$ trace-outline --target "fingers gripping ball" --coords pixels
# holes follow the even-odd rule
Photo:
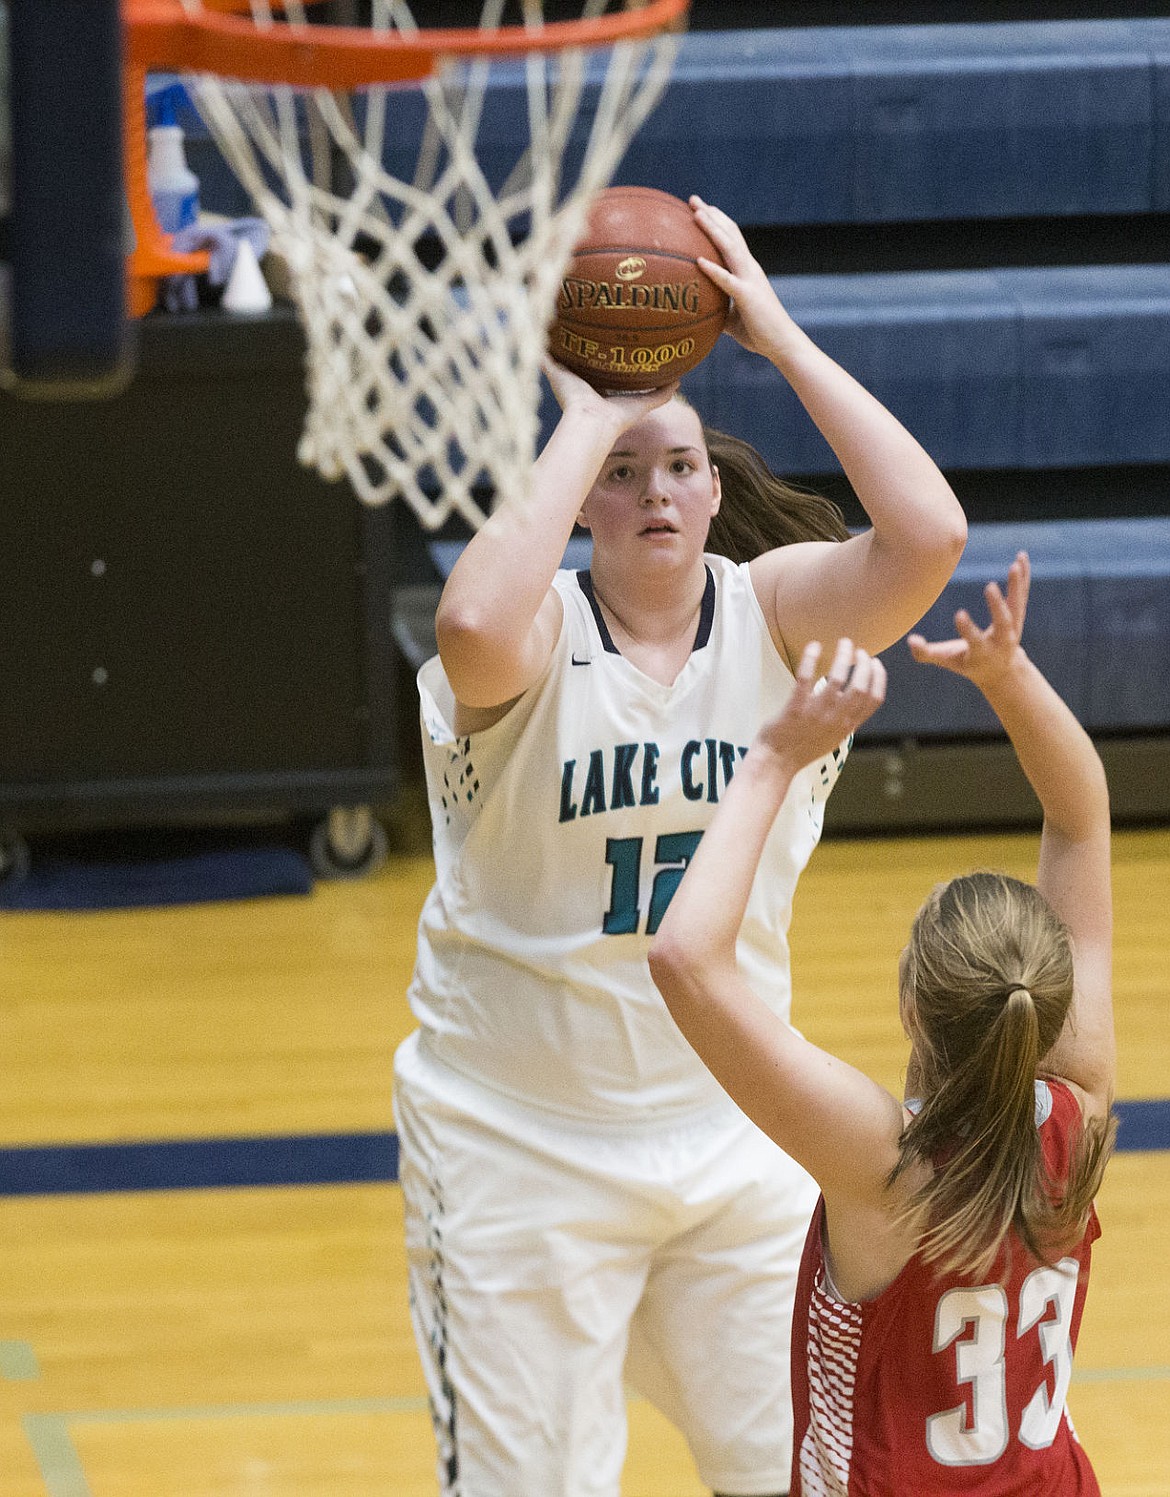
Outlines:
[[[694,368],[710,351],[722,331],[729,309],[728,297],[696,266],[699,255],[720,262],[719,252],[695,222],[691,208],[681,200],[657,189],[622,186],[603,190],[594,201],[584,233],[565,272],[549,342],[550,355],[599,389],[638,390],[662,386]]]

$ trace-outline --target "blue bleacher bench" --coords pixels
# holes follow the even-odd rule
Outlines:
[[[1170,461],[1170,264],[776,277],[772,285],[799,325],[904,421],[945,469],[1059,468]],[[707,422],[753,443],[778,470],[805,475],[839,470],[823,438],[768,363],[724,336],[709,357],[684,380],[684,387]]]
[[[1170,18],[868,27],[777,28],[690,33],[684,37],[671,82],[618,168],[617,180],[661,188],[683,198],[695,191],[747,225],[834,224],[1084,214],[1128,214],[1170,210]],[[486,101],[478,142],[485,174],[498,186],[515,163],[515,141],[527,138],[525,77],[520,63],[502,69]],[[212,145],[198,116],[188,107],[179,111],[205,204],[227,215],[250,211],[242,190]],[[385,161],[409,177],[425,113],[417,89],[393,94]],[[579,152],[570,141],[565,172],[571,173]]]
[[[1170,516],[1146,518],[983,523],[971,525],[965,552],[942,594],[917,627],[929,640],[953,636],[955,610],[965,608],[979,624],[988,617],[982,589],[989,580],[1003,582],[1018,550],[1030,553],[1032,579],[1024,646],[1091,733],[1170,731]],[[956,675],[916,663],[902,640],[881,655],[889,675],[888,700],[858,733],[858,742],[909,738],[926,740],[1000,734],[997,721],[976,689]],[[427,543],[437,577],[447,578],[465,542],[434,540]],[[572,569],[589,567],[590,538],[580,534],[571,541],[562,564]]]
[[[1170,207],[1170,19],[774,29],[688,34],[664,98],[638,135],[619,170],[619,178],[686,196],[695,191],[747,225],[834,224],[1055,215],[1149,213]]]
[[[686,34],[670,85],[619,165],[616,180],[706,197],[746,226],[769,228],[1002,220],[1079,218],[1170,213],[1170,18],[935,25],[748,29]],[[811,273],[774,278],[776,290],[801,327],[899,416],[945,470],[1048,470],[1170,464],[1170,263],[828,275]],[[920,628],[931,639],[951,635],[957,606],[984,618],[982,587],[1026,547],[1034,567],[1025,645],[1090,731],[1111,741],[1110,770],[1132,814],[1169,815],[1170,669],[1170,492],[1163,517],[974,524],[961,564]],[[857,761],[829,806],[844,827],[993,820],[1024,805],[995,755],[1006,747],[989,710],[967,681],[914,664],[903,641],[885,652],[890,698],[858,736]],[[683,384],[706,421],[753,442],[777,471],[804,476],[836,472],[836,459],[772,367],[725,338]],[[499,186],[527,135],[523,66],[516,63],[486,99],[477,148],[488,179]],[[195,115],[181,115],[206,206],[229,215],[252,211]],[[408,177],[424,115],[417,90],[395,90],[386,162]],[[397,597],[404,651],[433,648],[434,578]],[[430,544],[436,577],[446,573],[460,542]],[[1141,758],[1143,734],[1160,740],[1159,756]],[[564,172],[572,177],[581,142],[569,141]],[[546,395],[541,418],[547,436],[556,408]],[[976,767],[963,743],[987,752]]]
[[[1030,553],[1032,582],[1024,639],[1025,647],[1090,733],[1107,734],[1170,730],[1170,517],[973,524],[963,557],[943,593],[918,628],[929,640],[954,636],[954,611],[963,607],[982,625],[988,616],[982,590],[989,579],[1004,582],[1009,565],[1020,548]],[[950,673],[915,663],[904,640],[882,654],[889,676],[888,700],[859,732],[858,741],[901,738],[930,739],[999,734],[995,716],[971,684]]]

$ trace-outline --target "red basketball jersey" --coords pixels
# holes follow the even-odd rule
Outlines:
[[[824,1267],[822,1198],[806,1240],[798,1287],[793,1332],[792,1381],[795,1427],[791,1497],[942,1497],[959,1492],[988,1497],[1100,1497],[1098,1484],[1064,1406],[1089,1276],[1091,1245],[1101,1233],[1094,1211],[1079,1245],[1051,1267],[1038,1262],[1012,1235],[1010,1272],[1005,1280],[980,1283],[969,1276],[941,1275],[914,1256],[892,1284],[870,1302],[848,1303],[835,1298]],[[1037,1082],[1037,1117],[1045,1158],[1055,1180],[1065,1179],[1081,1120],[1077,1100],[1064,1084]]]

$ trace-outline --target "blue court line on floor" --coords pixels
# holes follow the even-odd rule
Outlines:
[[[399,1144],[393,1132],[375,1132],[32,1147],[0,1149],[0,1194],[9,1196],[265,1186],[319,1185],[397,1181]]]
[[[397,1182],[398,1176],[398,1139],[393,1132],[376,1132],[45,1146],[0,1149],[0,1196],[76,1194],[186,1189]],[[1116,1107],[1121,1121],[1117,1148],[1127,1151],[1170,1150],[1170,1099],[1119,1102]]]
[[[1119,1150],[1130,1151],[1170,1150],[1170,1099],[1152,1099],[1139,1101],[1121,1101],[1114,1105],[1120,1120],[1117,1145]]]

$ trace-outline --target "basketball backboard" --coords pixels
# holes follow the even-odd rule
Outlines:
[[[115,393],[129,378],[131,338],[125,312],[126,213],[122,169],[122,50],[119,0],[0,0],[0,385],[20,395],[53,399],[91,398]]]

